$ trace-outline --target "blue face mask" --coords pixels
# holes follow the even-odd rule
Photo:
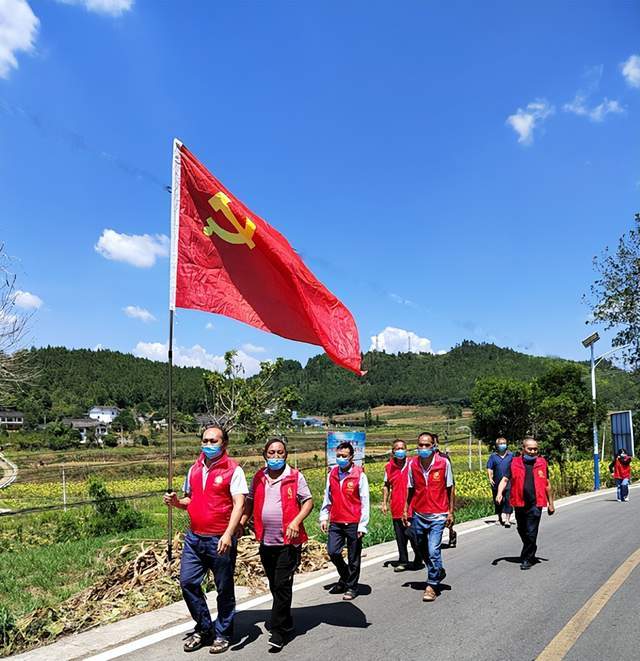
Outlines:
[[[500,452],[504,452],[506,450],[507,446],[506,444],[498,444],[497,446],[497,450]]]
[[[524,461],[528,463],[534,463],[537,458],[537,456],[532,456],[524,454],[523,457]]]
[[[433,448],[418,448],[417,452],[419,457],[423,458],[427,458],[431,456],[433,452]]]
[[[398,459],[402,459],[406,458],[406,450],[400,449],[402,450],[395,450],[394,452],[394,456]]]
[[[275,470],[279,470],[285,467],[286,460],[283,458],[271,458],[267,460],[267,465],[269,469]]]
[[[221,445],[216,445],[212,446],[206,445],[202,445],[201,449],[207,459],[213,459],[217,457],[221,454],[223,449]]]
[[[347,467],[350,463],[350,459],[349,458],[341,457],[336,457],[336,462],[339,467],[343,469]]]

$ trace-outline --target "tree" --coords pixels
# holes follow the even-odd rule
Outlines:
[[[15,288],[16,277],[9,269],[9,260],[4,251],[4,245],[0,243],[0,402],[5,405],[14,402],[18,390],[32,381],[35,375],[27,353],[22,348],[30,315],[21,313],[17,307],[16,300],[18,293]]]
[[[117,417],[113,420],[112,425],[115,431],[124,432],[129,432],[134,431],[137,427],[137,422],[134,416],[130,410],[126,409],[120,411]]]
[[[492,444],[498,436],[504,436],[512,442],[518,442],[530,431],[532,402],[532,389],[530,384],[507,378],[493,377],[486,377],[477,381],[471,395],[471,404],[473,409],[474,417],[472,424],[473,433],[488,444]]]
[[[291,413],[299,405],[299,396],[294,386],[275,387],[276,376],[282,365],[282,359],[271,362],[261,362],[260,374],[245,380],[243,367],[235,359],[236,351],[227,351],[225,355],[225,369],[221,372],[210,372],[205,377],[205,384],[207,391],[207,399],[211,406],[210,413],[215,420],[228,431],[236,429],[244,433],[244,440],[248,443],[263,443],[269,435],[282,435],[291,428]]]
[[[591,287],[591,299],[586,298],[591,307],[593,315],[593,323],[605,323],[605,329],[616,328],[617,332],[612,342],[613,346],[631,345],[623,354],[626,361],[635,369],[640,369],[640,213],[635,213],[635,227],[620,238],[616,253],[612,255],[607,247],[602,256],[594,258],[593,263],[599,277]]]
[[[533,384],[533,395],[534,405],[532,413],[533,426],[536,437],[540,443],[542,453],[549,459],[558,464],[563,475],[566,461],[592,449],[592,438],[591,434],[594,410],[590,392],[584,378],[583,370],[576,364],[568,364],[553,367]],[[600,400],[596,407],[597,424],[601,424],[606,418],[606,407]]]
[[[451,402],[446,404],[442,411],[443,415],[448,419],[454,420],[462,417],[463,407],[458,403],[453,403]]]

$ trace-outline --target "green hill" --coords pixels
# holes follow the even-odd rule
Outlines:
[[[405,353],[396,355],[372,351],[364,355],[365,376],[360,378],[336,366],[323,354],[310,359],[304,368],[296,361],[286,359],[279,383],[297,385],[303,398],[301,409],[306,412],[330,414],[364,409],[384,404],[422,404],[456,402],[467,404],[476,378],[491,375],[527,380],[541,375],[552,365],[567,361],[557,358],[531,356],[490,344],[480,344],[466,341],[443,355]],[[37,382],[26,391],[18,395],[12,404],[24,410],[31,424],[70,415],[81,415],[92,405],[110,404],[150,411],[162,410],[166,405],[167,365],[115,351],[72,350],[60,347],[32,348],[29,356],[37,372]],[[597,371],[599,396],[610,409],[638,408],[640,404],[640,379],[603,362]],[[205,372],[202,368],[176,367],[174,373],[174,394],[177,409],[188,414],[206,410],[202,377]],[[587,381],[589,372],[587,363],[580,363]]]

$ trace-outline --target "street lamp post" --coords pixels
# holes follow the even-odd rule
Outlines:
[[[593,422],[592,426],[593,444],[594,476],[594,490],[599,490],[600,486],[599,455],[598,431],[597,427],[596,392],[596,387],[595,370],[599,363],[606,357],[616,352],[624,349],[630,346],[630,344],[615,348],[607,352],[596,358],[594,354],[594,345],[600,338],[599,334],[596,332],[591,335],[582,341],[583,346],[590,349],[590,368],[593,414]]]

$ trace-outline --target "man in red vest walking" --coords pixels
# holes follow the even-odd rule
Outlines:
[[[244,525],[253,515],[255,535],[260,544],[259,552],[273,598],[270,626],[271,632],[269,643],[271,651],[278,652],[292,635],[294,628],[291,610],[293,581],[301,556],[301,547],[308,539],[302,522],[313,509],[312,496],[303,474],[287,464],[288,451],[284,441],[273,437],[266,444],[262,453],[267,465],[255,474],[245,506],[245,513],[240,521]]]
[[[228,649],[233,633],[233,623],[235,612],[234,574],[237,548],[236,533],[243,513],[245,498],[248,490],[243,469],[227,455],[228,437],[227,432],[217,426],[207,426],[201,434],[201,455],[189,470],[183,487],[184,497],[180,500],[174,491],[164,496],[165,504],[187,510],[190,520],[190,529],[185,535],[180,568],[180,583],[184,599],[196,624],[195,631],[184,643],[184,651],[190,652],[211,644],[210,653],[221,653]],[[213,624],[202,587],[202,583],[208,570],[212,570],[217,592],[217,617]]]
[[[338,445],[336,452],[337,465],[328,474],[323,502],[319,517],[321,530],[328,533],[328,541],[327,550],[332,562],[336,567],[340,578],[337,584],[329,591],[333,594],[344,594],[343,599],[349,601],[356,597],[361,563],[362,537],[366,534],[369,517],[369,487],[367,478],[362,468],[353,463],[354,449],[350,442],[343,442]],[[346,543],[347,549],[348,565],[342,557],[342,551]]]
[[[498,506],[502,502],[507,484],[511,483],[510,501],[515,511],[518,532],[521,538],[523,545],[520,557],[522,570],[528,570],[536,562],[537,538],[543,508],[547,507],[549,515],[554,514],[555,510],[546,460],[538,455],[538,443],[534,438],[528,437],[523,440],[522,447],[523,452],[521,456],[514,457],[509,468],[499,484],[496,499]]]
[[[398,563],[394,568],[395,572],[405,571],[409,566],[407,547],[410,541],[415,557],[413,568],[418,568],[423,566],[413,533],[413,528],[404,525],[402,519],[408,491],[408,475],[411,461],[407,457],[407,450],[405,441],[397,438],[392,445],[392,457],[385,467],[383,489],[382,512],[386,515],[389,509],[392,517],[393,527],[399,554]]]
[[[417,448],[418,456],[412,460],[408,478],[408,494],[403,516],[404,525],[413,526],[419,550],[427,560],[427,586],[423,595],[423,601],[430,602],[435,600],[439,593],[440,584],[446,573],[442,564],[441,546],[443,533],[445,526],[452,526],[454,522],[455,492],[453,473],[449,459],[437,451],[434,435],[428,432],[419,434]],[[409,509],[413,507],[413,517],[409,522]]]

